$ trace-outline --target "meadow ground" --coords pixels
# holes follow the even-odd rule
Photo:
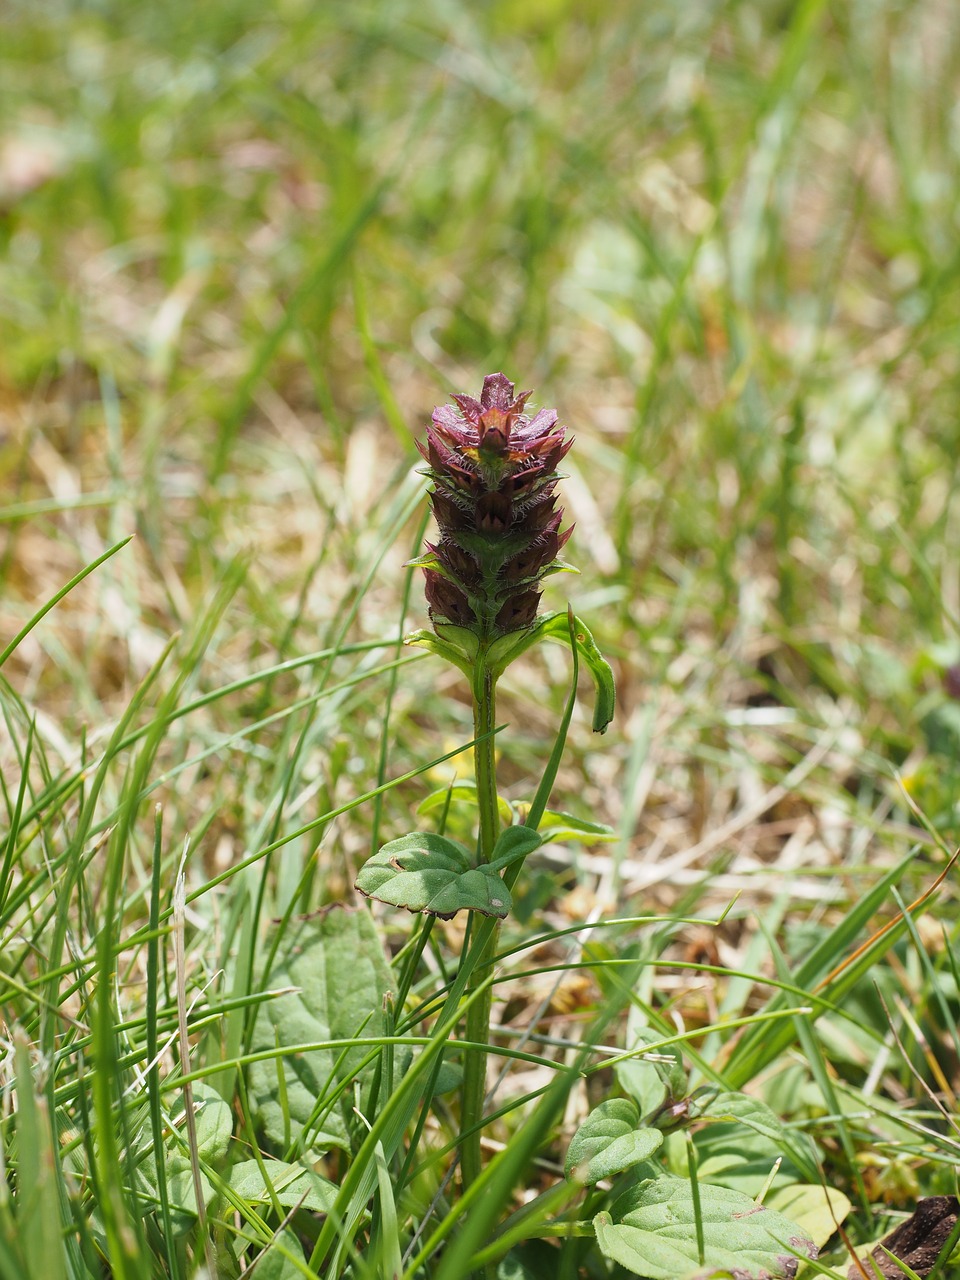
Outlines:
[[[16,0],[0,16],[0,774],[0,1086],[0,1274],[5,1278],[222,1275],[455,1277],[484,1266],[511,1277],[624,1275],[585,1226],[603,1191],[558,1193],[567,1142],[591,1106],[630,1087],[604,1061],[636,1035],[681,1036],[686,1084],[748,1091],[815,1154],[816,1174],[847,1197],[850,1244],[874,1241],[926,1195],[956,1194],[960,982],[956,872],[937,883],[960,834],[960,199],[960,10],[942,0],[714,4],[567,0],[314,5],[300,0],[25,5]],[[334,1015],[349,975],[331,968],[303,1023],[264,1013],[312,980],[295,969],[301,917],[347,900],[360,865],[386,840],[439,820],[468,833],[470,769],[470,694],[458,671],[400,641],[427,620],[416,556],[427,525],[415,447],[433,408],[497,369],[559,413],[576,439],[562,489],[579,575],[551,578],[544,604],[576,607],[615,668],[619,712],[602,739],[590,733],[592,688],[585,676],[550,804],[577,820],[530,857],[502,935],[494,1043],[482,1240],[463,1233],[450,1163],[457,1138],[457,1092],[444,1093],[375,1149],[342,1113],[346,1048],[327,1051],[331,1114],[295,1120],[296,1044],[405,1032],[431,1044],[431,1017],[403,1019],[450,981],[465,917],[437,924],[413,966],[415,916],[374,905],[375,933],[408,977],[406,1008]],[[545,645],[510,669],[500,689],[499,782],[507,803],[531,801],[569,694],[570,654]],[[758,1195],[771,1173],[780,1138],[741,1132],[742,1170],[694,1124],[665,1159]],[[845,1275],[850,1257],[830,1224],[821,1273]],[[571,1063],[580,1074],[548,1114],[535,1101]],[[376,1067],[381,1108],[393,1081],[393,1047]],[[775,1174],[775,1193],[817,1180]]]

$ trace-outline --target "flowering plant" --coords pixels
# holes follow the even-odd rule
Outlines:
[[[573,706],[572,695],[553,752],[525,821],[501,831],[494,751],[496,685],[506,666],[542,637],[570,644],[574,658],[574,694],[580,657],[590,669],[597,690],[594,730],[603,733],[613,715],[615,694],[612,672],[584,625],[569,610],[538,616],[544,578],[572,568],[558,558],[573,529],[562,530],[563,512],[557,504],[558,466],[572,445],[554,410],[542,410],[531,418],[523,413],[530,391],[515,395],[514,385],[500,372],[485,376],[479,400],[463,393],[436,409],[421,446],[439,536],[413,564],[423,570],[432,629],[419,631],[407,638],[456,665],[471,681],[474,712],[474,759],[479,827],[476,850],[436,832],[414,832],[385,844],[361,869],[356,886],[363,894],[417,912],[447,918],[464,909],[488,918],[465,940],[460,972],[468,985],[466,1039],[475,1046],[489,1043],[490,969],[496,956],[497,926],[512,908],[511,891],[526,856],[542,843],[537,831],[555,778]],[[462,1175],[466,1187],[480,1174],[480,1132],[483,1121],[485,1054],[472,1051],[465,1059],[462,1095]]]

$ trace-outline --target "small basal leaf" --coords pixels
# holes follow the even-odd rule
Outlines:
[[[763,1144],[757,1142],[754,1136],[769,1143],[771,1156],[784,1155],[792,1162],[795,1174],[798,1169],[804,1182],[816,1177],[816,1155],[809,1136],[783,1124],[773,1111],[759,1099],[738,1092],[724,1091],[714,1096],[700,1113],[700,1120],[717,1122],[702,1133],[702,1144],[714,1157],[726,1148],[747,1163],[765,1150]],[[752,1132],[746,1135],[729,1126],[743,1126]],[[728,1183],[729,1179],[725,1176],[716,1180]],[[744,1185],[739,1190],[753,1190]],[[728,1171],[735,1166],[727,1164]]]
[[[383,995],[395,985],[374,923],[368,912],[337,906],[282,926],[276,959],[266,979],[269,987],[285,992],[259,1006],[251,1049],[264,1055],[249,1065],[249,1085],[257,1122],[281,1151],[299,1142],[306,1148],[321,1150],[334,1146],[349,1149],[354,1100],[351,1084],[369,1048],[361,1045],[344,1053],[338,1048],[310,1048],[291,1053],[272,1053],[287,1047],[322,1044],[359,1035],[369,1038],[383,1034]],[[347,1083],[347,1093],[337,1098],[339,1086]],[[264,941],[264,954],[269,954],[271,937]],[[368,1066],[360,1079],[365,1082],[371,1073]]]
[[[712,1098],[703,1110],[700,1118],[704,1120],[733,1121],[744,1125],[761,1135],[780,1143],[785,1141],[787,1134],[786,1128],[773,1111],[760,1100],[738,1092],[724,1091]]]
[[[312,1170],[272,1158],[264,1158],[261,1166],[255,1158],[239,1162],[230,1169],[228,1179],[231,1189],[243,1200],[257,1204],[272,1204],[271,1189],[279,1204],[288,1209],[300,1207],[316,1212],[328,1212],[338,1192],[335,1185]]]
[[[663,1134],[657,1129],[639,1127],[640,1116],[636,1104],[627,1099],[612,1099],[602,1103],[592,1111],[577,1130],[569,1146],[565,1162],[565,1173],[568,1178],[590,1186],[604,1178],[611,1177],[647,1160],[663,1143]]]
[[[226,1162],[231,1144],[234,1119],[231,1108],[214,1087],[202,1081],[195,1081],[192,1086],[192,1103],[200,1171],[200,1195],[206,1207],[216,1198],[220,1174]],[[175,1233],[181,1234],[194,1229],[198,1212],[192,1162],[187,1144],[187,1128],[184,1101],[182,1097],[173,1109],[173,1131],[164,1143],[162,1153],[163,1175],[171,1225]],[[138,1189],[145,1202],[159,1204],[160,1197],[157,1185],[157,1167],[151,1151],[149,1158],[139,1159],[134,1175]]]
[[[284,1227],[276,1233],[266,1248],[254,1260],[255,1269],[253,1273],[258,1280],[302,1280],[306,1270],[303,1247],[294,1231],[288,1227]]]
[[[652,1280],[706,1280],[719,1274],[726,1280],[793,1280],[801,1258],[817,1259],[817,1250],[813,1240],[786,1216],[762,1206],[743,1194],[702,1182],[698,1184],[699,1207],[697,1211],[690,1181],[667,1176],[637,1184],[615,1202],[612,1214],[600,1213],[593,1221],[600,1252],[634,1274]],[[697,1213],[703,1230],[703,1260],[698,1257]]]
[[[852,1207],[851,1202],[843,1192],[835,1188],[812,1184],[795,1184],[772,1191],[765,1199],[767,1207],[783,1214],[800,1227],[811,1237],[818,1248],[822,1248],[847,1217]]]
[[[439,1069],[433,1086],[432,1097],[438,1097],[460,1088],[463,1077],[463,1067],[458,1063],[443,1061]]]
[[[687,1091],[688,1079],[679,1050],[673,1044],[653,1049],[649,1055],[618,1060],[613,1068],[620,1086],[636,1101],[642,1115],[650,1115],[665,1103],[683,1098]],[[627,1036],[629,1050],[636,1050],[645,1045],[655,1045],[665,1038],[664,1034],[648,1026],[638,1025],[628,1018]]]
[[[368,896],[392,905],[449,919],[461,910],[473,910],[502,919],[508,914],[512,904],[509,891],[496,871],[488,865],[477,868],[471,866],[471,856],[465,846],[434,833],[414,833],[385,844],[361,869],[356,882],[357,889]]]

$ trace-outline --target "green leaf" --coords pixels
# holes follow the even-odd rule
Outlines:
[[[438,1097],[460,1088],[463,1077],[463,1067],[458,1063],[442,1061],[434,1083],[432,1097]]]
[[[725,1176],[715,1179],[747,1191],[754,1187],[731,1181],[731,1177],[745,1176],[756,1172],[757,1158],[769,1166],[778,1155],[789,1157],[793,1165],[783,1165],[780,1173],[795,1175],[801,1170],[805,1181],[817,1175],[816,1153],[808,1136],[784,1125],[774,1112],[761,1100],[741,1093],[724,1091],[713,1097],[700,1113],[700,1120],[714,1121],[715,1125],[698,1135],[698,1145],[712,1154],[708,1158],[719,1159],[727,1149],[735,1158],[734,1162],[726,1161],[723,1166]],[[740,1125],[753,1132],[747,1135],[737,1131]]]
[[[435,553],[431,552],[427,552],[405,562],[403,568],[427,568],[440,570],[439,566],[439,562]]]
[[[525,857],[543,843],[541,836],[534,829],[521,825],[514,825],[503,831],[495,844],[490,861],[486,869],[497,871]]]
[[[472,867],[472,856],[464,845],[434,833],[413,833],[385,844],[361,869],[355,886],[365,895],[392,905],[449,919],[462,909],[478,911],[485,915],[502,919],[508,914],[512,904],[509,891],[494,868],[488,865]]]
[[[193,1082],[192,1089],[197,1152],[201,1167],[200,1190],[205,1207],[215,1199],[217,1190],[205,1172],[206,1167],[218,1170],[226,1163],[233,1129],[233,1116],[230,1106],[213,1087],[203,1082]],[[187,1146],[185,1115],[182,1104],[173,1117],[175,1133],[164,1145],[163,1164],[167,1198],[171,1211],[171,1224],[176,1232],[183,1233],[193,1229],[198,1211],[191,1158]],[[150,1159],[141,1161],[137,1170],[137,1180],[145,1196],[153,1200],[159,1200],[154,1161]]]
[[[568,562],[558,558],[551,563],[540,575],[543,578],[559,573],[572,573],[577,575],[581,572],[579,568]]]
[[[16,1231],[10,1243],[21,1249],[27,1275],[57,1280],[66,1275],[66,1260],[62,1240],[60,1198],[57,1187],[57,1161],[47,1102],[35,1088],[28,1041],[18,1028],[14,1033],[14,1064],[17,1086],[18,1189]]]
[[[663,1143],[663,1134],[657,1129],[639,1128],[640,1116],[636,1105],[628,1099],[612,1099],[602,1103],[591,1112],[577,1130],[569,1146],[565,1162],[565,1173],[568,1178],[589,1185],[622,1172],[650,1158]]]
[[[538,826],[544,843],[553,842],[578,843],[590,845],[602,842],[615,841],[618,837],[616,831],[608,824],[592,822],[561,811],[546,810]],[[517,803],[516,810],[522,815],[528,810],[529,806]]]
[[[705,1183],[698,1183],[699,1215],[703,1233],[704,1257],[698,1259],[697,1220],[693,1190],[689,1180],[664,1176],[631,1188],[614,1203],[612,1214],[601,1213],[593,1220],[597,1241],[603,1255],[639,1276],[655,1280],[705,1280],[718,1274],[733,1274],[739,1280],[790,1280],[798,1270],[797,1254],[814,1260],[818,1254],[814,1242],[791,1220],[740,1193]]]
[[[196,1081],[192,1086],[198,1155],[201,1164],[216,1168],[226,1160],[233,1127],[233,1116],[229,1105],[212,1087]],[[170,1153],[165,1165],[169,1201],[172,1206],[192,1216],[197,1214],[197,1206],[190,1153],[185,1149],[186,1125],[180,1122],[177,1126],[180,1139],[168,1148]],[[205,1204],[209,1204],[216,1194],[215,1189],[206,1176],[201,1172],[200,1182]]]
[[[256,1159],[245,1160],[233,1166],[229,1172],[228,1183],[238,1197],[253,1204],[272,1204],[271,1190],[277,1202],[285,1208],[290,1209],[299,1206],[315,1212],[327,1212],[335,1199],[337,1186],[310,1169],[271,1158],[264,1158],[261,1166]]]
[[[476,810],[478,806],[475,781],[463,779],[455,782],[452,787],[444,787],[431,793],[421,801],[416,810],[417,814],[423,816],[445,809],[449,800],[453,802],[460,801]],[[510,804],[504,797],[498,795],[498,811],[502,824],[509,826],[514,822],[515,816]]]
[[[616,696],[613,671],[596,644],[591,633],[582,620],[574,616],[575,640],[582,659],[587,666],[594,681],[596,692],[596,699],[593,723],[594,732],[604,733],[614,715]],[[545,617],[538,626],[542,636],[570,645],[570,636],[567,613],[558,613]]]
[[[679,1050],[674,1046],[661,1046],[649,1057],[639,1057],[621,1060],[615,1064],[614,1070],[618,1083],[636,1102],[642,1115],[649,1115],[669,1100],[673,1102],[684,1097],[688,1087],[688,1079]],[[655,1044],[664,1038],[663,1034],[648,1026],[632,1025],[632,1019],[628,1018],[629,1049],[634,1050],[646,1044]]]
[[[405,637],[404,644],[424,648],[452,663],[469,677],[471,677],[479,648],[477,637],[469,629],[453,624],[436,621],[433,631],[422,629],[416,631]]]
[[[276,1234],[267,1247],[255,1259],[255,1275],[258,1280],[301,1280],[306,1275],[311,1274],[306,1266],[303,1247],[294,1231],[288,1227],[284,1227]]]
[[[260,1005],[251,1046],[255,1052],[358,1036],[375,1037],[381,1033],[383,995],[395,985],[375,927],[367,911],[337,906],[287,925],[267,981],[272,989],[294,989]],[[251,1063],[249,1081],[258,1123],[281,1150],[305,1140],[312,1148],[350,1147],[348,1120],[352,1114],[353,1096],[328,1108],[324,1101],[340,1083],[352,1080],[369,1048],[362,1045],[350,1050],[314,1049]]]
[[[580,656],[589,669],[595,685],[596,699],[593,726],[595,732],[604,733],[614,715],[616,695],[612,669],[598,648],[589,630],[579,617],[574,617],[574,639]],[[545,615],[526,631],[505,637],[489,649],[488,660],[498,675],[518,656],[540,640],[546,638],[571,645],[569,614],[565,611]],[[501,651],[497,645],[505,645],[508,640],[510,645]]]
[[[705,1120],[730,1121],[742,1124],[781,1145],[787,1141],[787,1130],[775,1113],[762,1101],[739,1092],[725,1091],[712,1098],[702,1110],[700,1118]]]
[[[775,1190],[765,1200],[769,1208],[785,1215],[811,1237],[818,1248],[822,1248],[849,1214],[852,1207],[851,1202],[843,1192],[835,1188],[812,1184],[795,1184]]]

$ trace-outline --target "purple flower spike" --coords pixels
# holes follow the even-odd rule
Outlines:
[[[501,372],[485,376],[479,400],[465,394],[454,396],[455,404],[436,407],[420,451],[428,464],[426,470],[433,483],[432,504],[440,535],[421,564],[426,576],[425,590],[432,618],[468,628],[484,641],[531,626],[536,619],[542,578],[557,566],[556,557],[573,530],[559,531],[563,512],[556,506],[557,467],[572,444],[554,410],[542,410],[531,419],[522,413],[531,391],[514,396],[515,386]]]

